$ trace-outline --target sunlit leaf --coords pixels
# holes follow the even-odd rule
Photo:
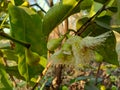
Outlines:
[[[3,66],[0,65],[0,90],[12,90],[12,86],[8,76],[6,72],[3,67]]]
[[[47,45],[46,36],[44,36],[44,33],[41,28],[42,18],[41,16],[36,13],[36,12],[29,8],[25,7],[15,6],[11,4],[9,4],[9,12],[11,28],[11,34],[13,38],[14,36],[14,38],[23,42],[29,42],[27,43],[31,44],[31,48],[30,49],[34,52],[38,54],[46,57],[47,55],[47,48],[46,43]],[[16,50],[18,54],[18,68],[19,72],[27,81],[30,80],[31,77],[39,73],[40,74],[44,68],[42,68],[44,67],[40,65],[38,66],[33,66],[31,67],[26,63],[25,50],[24,46],[20,45],[21,44],[16,43],[15,51]]]
[[[40,64],[41,65],[45,68],[47,64],[47,62],[46,58],[45,58],[41,56],[40,59],[39,65]]]
[[[32,52],[33,51],[39,53],[40,55],[44,55],[45,56],[47,52],[46,41],[47,43],[46,38],[44,35],[44,33],[41,29],[42,18],[34,11],[33,10],[26,7],[20,7],[14,6],[10,4],[9,5],[9,9],[8,7],[9,11],[10,20],[11,28],[11,35],[18,40],[24,41],[30,43],[31,45]],[[22,46],[18,44],[16,44],[16,48],[19,53],[22,52],[20,53],[24,52],[24,50],[23,46]]]
[[[22,76],[27,80],[25,81],[29,81],[29,76],[28,67],[26,62],[25,57],[24,55],[19,55],[18,58],[18,68],[19,72],[21,75]]]

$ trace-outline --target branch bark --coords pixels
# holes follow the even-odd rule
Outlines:
[[[31,90],[36,90],[34,89],[38,86],[41,79],[46,73],[49,68],[51,65],[51,63],[48,63],[46,67],[43,71],[41,75],[38,77],[37,82]]]
[[[58,64],[60,65],[56,65],[55,68],[56,73],[55,74],[56,78],[55,76],[55,86],[52,87],[54,87],[53,90],[59,90],[60,88],[60,87],[62,80],[61,78],[63,66],[62,64]]]
[[[0,31],[0,36],[1,36],[7,39],[12,40],[12,41],[17,43],[27,48],[30,48],[31,45],[29,43],[25,42],[15,39],[2,31]]]
[[[76,35],[79,35],[80,36],[86,29],[94,20],[100,13],[101,15],[101,11],[102,13],[105,9],[106,11],[106,6],[108,3],[107,1],[102,7],[102,8],[98,10],[99,11],[88,20],[77,30]],[[108,1],[109,1],[110,0],[108,0]]]

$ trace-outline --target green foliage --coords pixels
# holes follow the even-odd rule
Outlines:
[[[87,83],[84,90],[92,90],[90,89],[95,90],[99,90],[95,85],[91,83]]]
[[[61,2],[53,6],[47,13],[43,19],[43,30],[46,30],[43,32],[47,33],[44,35],[47,35],[58,25],[69,16],[74,13],[78,12],[76,9],[76,8],[80,3],[82,0],[77,0],[79,1],[73,0],[68,0],[70,1],[62,0]],[[51,23],[53,24],[50,24]]]
[[[10,80],[9,81],[8,76],[5,70],[1,64],[0,67],[0,81],[1,79],[0,84],[0,89],[3,90],[12,90],[12,86]]]
[[[83,0],[80,5],[80,9],[85,10],[86,9],[90,9],[93,3],[93,0]]]
[[[18,58],[18,68],[19,72],[21,75],[22,76],[27,80],[25,81],[29,81],[30,79],[29,80],[30,76],[29,78],[28,66],[26,62],[25,57],[24,55],[19,55]]]
[[[15,5],[18,6],[22,4],[25,0],[14,0]]]
[[[5,67],[6,72],[9,74],[14,76],[19,79],[24,80],[25,80],[24,77],[21,76],[18,70],[17,66],[12,66],[8,67]]]
[[[105,33],[95,37],[90,37],[88,36],[82,39],[81,37],[77,36],[70,37],[70,38],[66,40],[65,45],[63,44],[62,50],[59,51],[53,54],[53,56],[51,56],[51,60],[53,60],[53,63],[58,63],[71,64],[73,65],[73,61],[74,62],[76,67],[77,65],[81,64],[83,65],[89,63],[89,62],[92,58],[94,60],[103,59],[103,61],[107,62],[112,64],[119,65],[119,64],[116,51],[115,50],[115,38],[113,32],[110,31],[110,32]],[[66,43],[67,44],[71,46],[67,46],[70,47],[72,48],[65,48]],[[100,54],[98,57],[98,54],[93,52],[96,51]],[[95,56],[92,56],[93,55]]]
[[[28,65],[34,64],[34,62],[39,63],[40,57],[40,56],[37,55],[39,54],[45,56],[46,56],[47,50],[46,44],[47,44],[45,36],[43,36],[43,31],[41,29],[41,25],[42,19],[36,12],[31,9],[25,7],[15,6],[11,4],[9,4],[9,13],[11,25],[11,35],[18,40],[30,43],[31,44],[31,48],[32,51],[27,51],[27,53],[25,53],[26,50],[25,49],[21,44],[20,46],[17,42],[16,44],[16,48],[15,46],[16,51],[18,54],[18,69],[21,75],[24,76],[27,81],[31,79],[29,78],[33,78],[31,77],[37,74],[35,73],[40,73],[44,68],[40,65],[34,66],[32,68]],[[36,54],[38,58],[39,57],[39,60],[36,61]],[[29,56],[28,53],[29,52],[31,52],[30,54]],[[43,38],[38,38],[41,36]],[[37,53],[34,53],[32,52],[33,51],[35,52]],[[34,35],[33,33],[34,31]],[[38,43],[39,41],[39,45]],[[24,55],[26,54],[26,56]],[[40,72],[38,72],[39,70]],[[27,64],[28,63],[30,64]],[[34,72],[31,72],[32,71]]]
[[[23,41],[27,42],[31,44],[31,50],[36,52],[40,54],[41,55],[46,55],[47,51],[46,45],[46,41],[45,43],[46,39],[44,35],[43,36],[43,31],[41,30],[41,26],[42,18],[34,11],[28,8],[24,7],[20,7],[14,6],[11,4],[9,4],[9,13],[11,25],[11,35],[17,39]],[[16,46],[17,53],[18,51],[19,53],[24,51],[24,50],[23,46],[22,46],[18,44]],[[44,38],[39,38],[39,36],[43,37]],[[33,33],[34,31],[34,35]],[[39,45],[38,43],[39,41]]]
[[[109,0],[95,0],[95,1],[103,4],[107,1]]]
[[[47,75],[45,77],[46,70],[50,68],[45,65],[51,61],[53,65],[51,71],[54,69],[54,65],[64,64],[66,66],[74,66],[74,70],[78,70],[78,68],[86,70],[85,66],[89,67],[90,62],[96,62],[97,60],[97,65],[104,62],[118,66],[119,66],[119,55],[116,51],[116,38],[112,30],[113,29],[120,33],[120,26],[119,28],[120,20],[120,4],[119,0],[62,0],[50,8],[47,13],[43,13],[42,10],[38,11],[33,9],[27,2],[27,8],[25,4],[24,6],[26,0],[13,0],[8,4],[8,0],[1,0],[0,3],[0,43],[0,89],[5,90],[13,90],[12,85],[9,79],[11,75],[15,77],[15,79],[26,81],[29,86],[34,88],[33,84],[40,83],[41,87],[40,90],[44,89],[47,83],[50,81],[50,85],[54,83],[55,81],[54,77],[59,77],[55,74],[60,70],[56,70],[55,73],[52,72],[54,75],[50,76],[51,80],[48,80]],[[84,90],[103,90],[110,87],[105,88],[103,82],[105,78],[102,75],[101,79],[97,74],[99,74],[99,70],[102,67],[98,66],[93,68],[92,75],[93,76],[85,75],[78,77],[74,77],[74,74],[69,84],[72,84],[81,81],[85,81]],[[71,23],[68,18],[75,13],[78,13],[78,18],[75,17],[76,21],[76,30],[70,30],[70,31],[65,33],[62,37],[55,39],[48,40],[49,35],[53,30],[56,27],[66,19]],[[118,80],[116,80],[117,76],[112,75],[111,69],[110,72],[105,74],[110,74],[110,82],[114,83]],[[61,86],[57,86],[62,90],[69,90],[69,85],[61,84]],[[54,51],[51,56],[47,59],[47,50]],[[4,32],[7,27],[11,33],[9,35]],[[114,85],[111,85],[112,90],[116,90],[118,88]],[[68,73],[68,71],[64,71],[66,72],[60,76]],[[68,75],[69,79],[70,79],[72,75]],[[8,20],[7,14],[9,14],[9,18]],[[64,30],[64,27],[59,29]],[[71,36],[71,31],[73,31],[72,34]],[[10,39],[9,41],[5,39]],[[98,68],[98,71],[95,70]],[[62,69],[61,72],[62,74]],[[61,32],[60,35],[61,36]]]
[[[117,54],[115,49],[116,43],[115,45],[116,42],[115,37],[112,31],[109,36],[108,36],[106,40],[103,44],[104,45],[102,45],[98,47],[97,48],[96,50],[101,56],[102,54],[103,60],[104,61],[112,64],[119,65]]]
[[[38,64],[40,60],[40,56],[36,53],[31,51],[31,50],[26,48],[25,51],[26,59],[26,63],[30,65],[37,65]]]

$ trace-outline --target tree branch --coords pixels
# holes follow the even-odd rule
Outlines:
[[[68,30],[68,26],[69,24],[68,21],[68,17],[65,21],[65,34]]]
[[[95,85],[97,85],[98,81],[99,73],[101,68],[102,62],[100,63],[99,64],[97,71],[95,82]]]
[[[55,77],[56,81],[55,79],[56,83],[55,81],[56,85],[55,88],[53,85],[54,89],[55,90],[59,90],[60,88],[60,87],[62,80],[61,78],[63,66],[64,65],[60,64],[55,66],[55,72],[56,70],[55,75]]]
[[[42,10],[45,14],[46,12],[41,6],[36,3],[34,4],[29,5],[32,6],[36,6],[41,9],[41,12]]]
[[[42,77],[44,76],[51,65],[51,63],[48,63],[46,67],[43,71],[41,75],[38,77],[37,82],[31,90],[35,90],[35,89],[38,85]]]
[[[0,31],[0,36],[1,36],[7,39],[12,40],[12,41],[17,43],[27,48],[30,48],[31,45],[28,43],[18,40],[15,39],[2,31]]]
[[[107,4],[108,3],[104,4],[100,10],[98,10],[98,12],[88,20],[77,30],[76,35],[79,35],[80,36],[86,29],[93,21],[102,11],[107,10],[105,9]]]

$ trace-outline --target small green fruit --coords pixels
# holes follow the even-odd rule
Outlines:
[[[39,54],[36,53],[31,51],[30,49],[25,49],[26,61],[27,64],[31,65],[35,65],[39,64],[40,58]]]
[[[98,62],[102,62],[103,60],[103,58],[99,53],[95,52],[95,60]]]
[[[70,44],[66,43],[64,43],[62,47],[62,50],[64,54],[71,55],[72,53],[72,46]]]
[[[47,46],[48,50],[53,51],[57,48],[58,48],[58,47],[61,43],[64,38],[63,36],[61,37],[56,39],[52,39],[48,41]]]

